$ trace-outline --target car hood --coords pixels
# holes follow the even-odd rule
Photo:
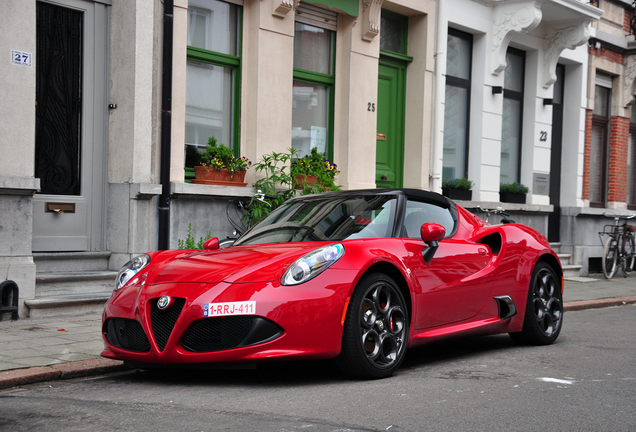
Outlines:
[[[297,259],[303,255],[322,246],[333,242],[308,242],[303,243],[288,243],[280,244],[231,247],[214,251],[197,251],[187,254],[176,255],[172,260],[160,263],[149,272],[146,283],[151,284],[188,282],[205,283],[216,283],[221,282],[238,283],[263,282],[276,280],[281,278],[285,270]]]

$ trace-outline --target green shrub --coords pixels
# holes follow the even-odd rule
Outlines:
[[[465,178],[454,178],[456,179],[442,178],[442,188],[469,190],[473,187],[473,182]]]
[[[178,242],[178,249],[203,249],[203,245],[208,239],[212,238],[212,234],[209,230],[206,237],[201,237],[197,243],[195,243],[195,240],[192,234],[192,223],[189,224],[188,232],[187,236],[185,240],[179,239]]]
[[[528,187],[520,183],[516,182],[512,183],[504,183],[500,184],[500,192],[504,193],[523,194],[527,194],[529,190]]]

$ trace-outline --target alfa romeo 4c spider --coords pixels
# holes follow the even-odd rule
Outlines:
[[[334,359],[347,375],[362,378],[380,378],[392,375],[404,360],[406,349],[449,337],[508,333],[516,342],[537,345],[552,344],[560,334],[563,318],[562,296],[563,284],[561,263],[544,236],[526,226],[515,224],[491,225],[437,193],[411,189],[373,190],[321,193],[289,200],[239,238],[232,246],[220,249],[216,238],[207,241],[203,250],[175,250],[152,252],[135,257],[120,270],[113,294],[103,312],[104,357],[118,359],[143,367],[221,363],[250,363],[288,359]]]

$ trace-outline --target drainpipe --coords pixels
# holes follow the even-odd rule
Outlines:
[[[160,180],[162,187],[162,193],[159,199],[158,209],[159,211],[159,223],[158,250],[164,250],[169,249],[170,227],[170,173],[171,151],[172,87],[173,42],[174,0],[164,0],[163,43],[163,52],[162,95],[161,134],[160,173]]]
[[[429,187],[431,191],[441,192],[441,182],[443,163],[443,142],[444,112],[445,86],[444,74],[446,73],[446,41],[448,30],[448,23],[446,19],[446,13],[443,0],[436,2],[436,15],[437,29],[435,33],[435,62],[434,85],[434,111],[432,141],[433,145],[432,150],[430,169],[431,169]]]

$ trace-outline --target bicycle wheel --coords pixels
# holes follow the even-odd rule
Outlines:
[[[605,243],[602,262],[602,267],[604,275],[607,279],[611,279],[614,275],[616,271],[618,258],[618,248],[617,242],[614,237],[609,236]]]
[[[624,241],[625,241],[624,248],[624,258],[625,258],[622,262],[624,272],[631,272],[634,268],[634,263],[636,260],[636,252],[634,236],[631,232],[630,234],[626,234]]]

